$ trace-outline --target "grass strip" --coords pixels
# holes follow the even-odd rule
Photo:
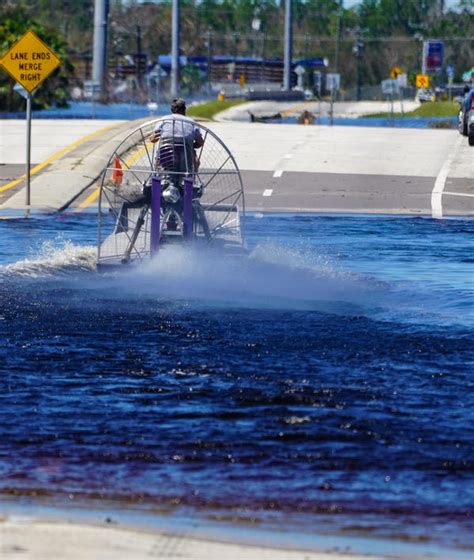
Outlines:
[[[217,101],[212,101],[195,105],[188,106],[187,114],[192,117],[197,118],[201,118],[212,119],[216,114],[229,108],[247,102],[242,99],[231,99],[227,100]]]
[[[412,111],[403,113],[395,112],[393,116],[397,118],[412,117],[452,117],[457,116],[459,109],[459,105],[457,102],[443,101],[437,102],[427,102],[423,103],[416,109]],[[363,116],[366,118],[390,118],[393,115],[390,112],[382,112]]]

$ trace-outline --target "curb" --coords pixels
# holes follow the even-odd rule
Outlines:
[[[44,211],[55,212],[64,210],[99,178],[113,151],[122,140],[124,135],[144,122],[152,120],[148,117],[131,121],[122,122],[83,142],[62,153],[58,157],[52,156],[38,166],[42,172],[37,175],[31,182],[31,195],[32,203],[29,208],[24,204],[25,194],[25,185],[0,205],[0,210],[12,210],[39,209]]]

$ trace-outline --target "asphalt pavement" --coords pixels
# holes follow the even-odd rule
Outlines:
[[[337,126],[268,124],[240,122],[207,123],[231,150],[242,172],[246,196],[247,209],[259,212],[280,211],[334,212],[431,215],[438,217],[449,215],[474,215],[474,151],[455,130],[346,127]],[[51,211],[68,207],[93,208],[96,201],[86,202],[97,185],[97,178],[117,143],[139,122],[119,122],[75,121],[72,126],[68,122],[34,121],[32,129],[38,131],[33,147],[32,160],[44,165],[34,176],[32,182],[32,207]],[[2,134],[1,151],[4,165],[0,165],[0,212],[24,207],[24,182],[20,179],[11,187],[12,177],[23,172],[19,153],[25,153],[21,145],[24,132],[17,122],[7,122],[9,141]]]
[[[210,126],[226,143],[235,156],[242,171],[248,209],[259,211],[298,211],[436,215],[474,215],[474,153],[456,130],[346,127],[235,123],[218,123]]]

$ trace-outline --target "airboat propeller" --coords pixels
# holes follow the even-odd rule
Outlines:
[[[185,133],[178,128],[186,125],[186,121],[165,118],[146,123],[129,134],[113,152],[103,173],[100,188],[98,236],[98,268],[102,270],[139,262],[159,254],[164,247],[179,243],[209,246],[234,254],[244,252],[244,240],[241,227],[241,219],[245,210],[243,185],[240,172],[230,151],[215,133],[201,124],[193,123],[200,135],[203,143],[198,147],[184,141]],[[163,135],[156,141],[154,134],[157,125],[162,128],[176,127],[173,134]]]

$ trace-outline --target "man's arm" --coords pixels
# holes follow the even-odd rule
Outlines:
[[[199,130],[199,129],[196,128],[194,133],[193,146],[194,149],[197,149],[203,146],[204,142],[204,140]]]
[[[162,131],[163,123],[159,121],[156,125],[154,130],[150,136],[149,139],[153,144],[157,143],[160,139],[160,138]]]

